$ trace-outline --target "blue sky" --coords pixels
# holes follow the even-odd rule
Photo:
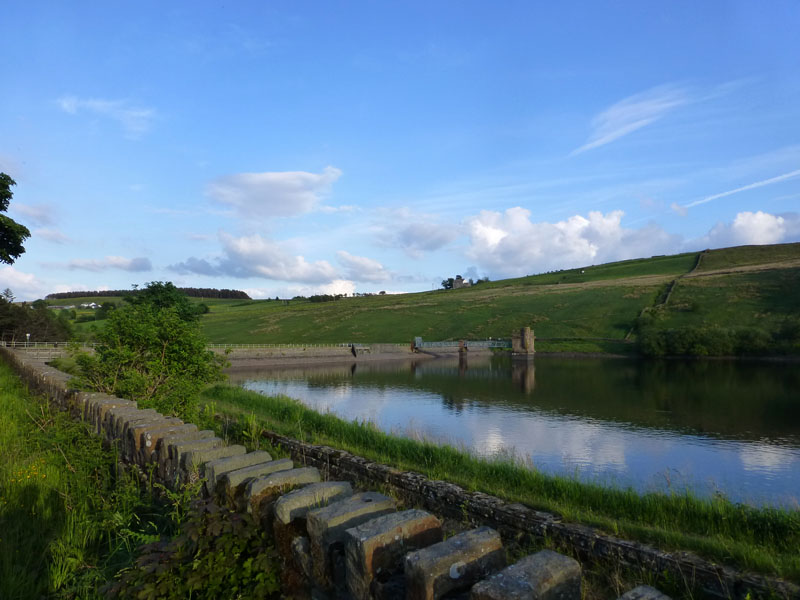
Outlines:
[[[10,287],[20,299],[34,299],[55,291],[127,288],[150,281],[174,281],[177,285],[242,289],[259,298],[324,292],[417,291],[434,288],[447,276],[502,278],[629,258],[732,245],[800,241],[800,5],[796,2],[253,2],[11,2],[4,4],[0,56],[0,169],[17,180],[9,215],[32,230],[26,253],[12,266],[0,266],[0,289]]]

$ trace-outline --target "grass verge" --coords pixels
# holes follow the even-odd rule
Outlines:
[[[75,598],[100,598],[99,587],[110,580],[117,571],[130,563],[139,543],[158,539],[157,531],[169,531],[168,520],[149,495],[142,493],[133,475],[118,473],[115,451],[103,447],[100,439],[92,434],[86,424],[72,420],[68,414],[51,408],[45,399],[30,394],[7,365],[0,361],[0,599]]]
[[[539,509],[559,513],[565,520],[592,525],[619,536],[653,544],[665,549],[693,551],[711,560],[735,565],[741,568],[800,581],[800,557],[796,551],[800,544],[800,512],[735,504],[721,497],[702,499],[685,492],[670,494],[640,494],[630,489],[616,489],[579,482],[573,479],[542,474],[511,459],[487,461],[451,447],[416,441],[384,433],[370,423],[347,422],[331,414],[320,414],[287,397],[270,397],[231,386],[217,385],[203,392],[202,401],[229,416],[256,419],[260,426],[307,442],[330,445],[399,468],[418,471],[433,479],[443,479],[461,485],[466,489],[480,491]]]

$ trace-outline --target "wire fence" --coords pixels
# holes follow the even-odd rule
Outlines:
[[[93,342],[55,342],[33,341],[0,341],[0,346],[17,349],[35,350],[50,349],[54,349],[65,350],[72,347],[83,349],[88,348],[93,348],[97,345]]]
[[[208,344],[207,347],[212,350],[219,349],[225,350],[229,349],[233,350],[238,349],[299,349],[322,348],[349,348],[354,347],[359,348],[368,347],[372,344],[356,343],[333,343],[293,344],[285,343],[283,344]],[[403,344],[395,344],[398,346],[408,346]]]

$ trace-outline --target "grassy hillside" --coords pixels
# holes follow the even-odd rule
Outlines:
[[[710,329],[730,337],[758,338],[762,347],[779,335],[793,336],[800,310],[800,243],[765,246],[747,246],[625,261],[484,283],[472,288],[341,299],[335,302],[317,303],[303,301],[191,299],[209,306],[210,312],[202,317],[203,330],[212,343],[306,343],[383,342],[410,343],[417,335],[429,340],[508,338],[518,327],[531,326],[537,337],[537,351],[558,351],[634,353],[637,336],[643,329],[665,335],[694,329],[704,336]],[[77,323],[77,332],[87,335],[104,325],[103,320]],[[789,341],[781,352],[800,353]],[[70,305],[94,300],[74,298]],[[722,346],[734,353],[736,342]],[[120,302],[122,298],[105,298],[101,300]],[[754,346],[743,341],[740,346]]]
[[[639,318],[643,313],[649,326],[658,330],[693,328],[757,328],[768,338],[796,316],[800,303],[800,243],[769,246],[750,246],[625,261],[480,284],[473,288],[345,299],[328,303],[258,301],[218,302],[203,319],[204,330],[211,341],[219,343],[252,343],[409,342],[417,335],[429,340],[507,338],[518,327],[529,325],[535,330],[539,351],[633,352]]]

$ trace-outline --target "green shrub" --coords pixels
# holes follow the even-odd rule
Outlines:
[[[171,541],[155,543],[144,546],[135,566],[123,572],[118,581],[106,590],[109,597],[123,599],[182,599],[187,598],[217,600],[244,598],[279,598],[279,560],[266,532],[246,513],[238,513],[217,505],[210,500],[198,500],[193,504],[189,518],[182,533]]]
[[[75,382],[80,387],[111,394],[137,401],[140,408],[154,408],[164,414],[190,421],[196,419],[197,394],[207,383],[223,380],[222,367],[225,361],[206,349],[206,339],[201,335],[194,307],[172,287],[157,282],[149,286],[131,301],[109,313],[104,329],[96,335],[100,343],[94,354],[77,354],[76,359],[80,373]]]

